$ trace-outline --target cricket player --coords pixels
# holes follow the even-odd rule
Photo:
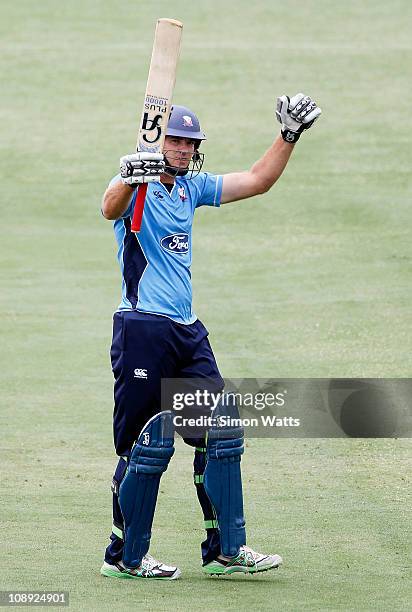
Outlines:
[[[119,459],[112,483],[113,501],[113,527],[101,572],[103,576],[132,579],[177,579],[181,573],[179,569],[156,560],[149,553],[151,530],[160,479],[174,453],[173,440],[172,413],[160,409],[161,380],[167,378],[193,378],[211,381],[221,390],[224,384],[208,339],[208,331],[193,312],[191,278],[192,226],[195,209],[201,206],[218,206],[267,192],[280,177],[301,134],[312,125],[322,112],[311,98],[300,93],[290,98],[284,95],[277,99],[276,117],[281,124],[281,131],[265,154],[248,170],[220,175],[202,172],[203,154],[198,150],[205,137],[195,114],[186,107],[174,105],[170,115],[162,154],[140,152],[122,157],[120,161],[120,174],[113,178],[103,196],[102,213],[105,218],[113,221],[122,278],[122,301],[114,315],[111,357],[114,380],[114,445]],[[201,546],[204,573],[228,576],[234,572],[255,573],[277,568],[283,561],[278,554],[259,554],[246,545],[240,462],[243,451],[243,428],[233,427],[223,431],[212,427],[199,439],[183,438],[194,447],[194,480],[205,523],[206,537]],[[130,230],[138,185],[147,182],[148,188],[141,230],[137,235]],[[228,412],[223,405],[217,408],[221,415]]]

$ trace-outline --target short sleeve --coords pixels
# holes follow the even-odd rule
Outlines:
[[[136,199],[136,189],[133,194],[130,202],[129,205],[121,217],[122,218],[127,218],[131,216],[133,211]],[[108,187],[110,187],[115,184],[121,180],[120,173],[113,177],[109,183]]]
[[[196,204],[196,208],[203,205],[219,207],[220,205],[222,191],[223,177],[220,175],[215,175],[208,173],[203,173],[196,178],[200,179],[197,184],[200,192]]]

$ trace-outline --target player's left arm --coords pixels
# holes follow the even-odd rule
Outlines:
[[[287,164],[296,143],[303,131],[310,128],[321,113],[321,110],[311,98],[302,94],[298,94],[290,99],[285,95],[278,98],[277,103],[276,117],[282,125],[281,133],[263,156],[248,171],[231,173],[223,175],[221,203],[226,203],[243,199],[267,192],[279,178]]]

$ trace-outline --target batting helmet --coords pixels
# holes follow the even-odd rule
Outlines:
[[[206,135],[202,132],[198,118],[191,110],[184,106],[172,105],[166,132],[166,136],[173,136],[177,137],[190,138],[201,141],[206,139]]]

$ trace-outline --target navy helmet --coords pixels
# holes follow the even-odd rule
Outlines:
[[[172,105],[166,132],[166,136],[171,136],[187,138],[191,138],[199,141],[198,145],[200,145],[200,141],[205,140],[207,136],[202,132],[198,118],[189,108],[182,106]]]
[[[193,178],[199,174],[203,165],[204,159],[204,154],[198,151],[201,141],[206,140],[206,135],[202,132],[198,118],[189,108],[177,105],[172,105],[170,113],[168,125],[166,131],[166,136],[185,138],[189,138],[195,140],[195,151],[191,159],[187,168],[183,168],[172,166],[167,159],[167,151],[164,151],[166,165],[165,166],[166,173],[172,176],[184,176],[188,179]]]

